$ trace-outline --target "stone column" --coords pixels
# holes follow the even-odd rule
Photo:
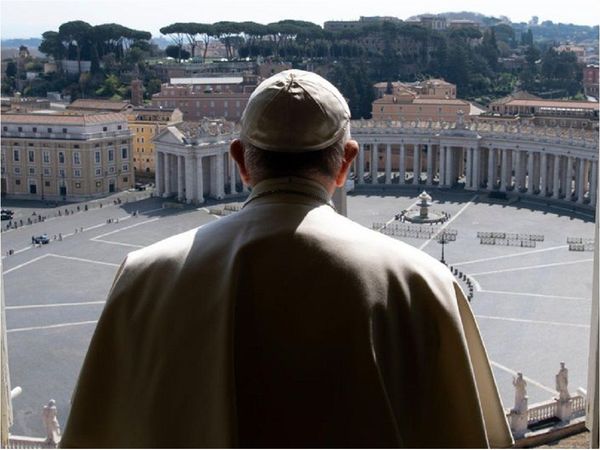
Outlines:
[[[178,163],[178,155],[169,155],[171,161],[170,166],[170,172],[171,186],[170,191],[171,195],[177,195],[178,189],[178,177],[177,173]]]
[[[513,168],[514,164],[513,157],[513,150],[509,149],[507,149],[507,158],[508,170],[507,177],[508,175],[507,182],[507,189],[513,187]]]
[[[491,191],[494,187],[496,179],[495,172],[496,172],[495,161],[495,156],[493,148],[488,148],[488,184],[487,189]]]
[[[521,184],[521,174],[522,170],[521,159],[521,152],[515,149],[516,150],[512,150],[514,162],[515,170],[515,183],[514,187],[516,192],[520,192],[519,191]]]
[[[571,200],[571,196],[573,191],[573,172],[574,158],[570,155],[567,160],[566,177],[566,186],[565,195],[566,195],[565,199],[567,200]]]
[[[229,167],[230,185],[230,194],[234,196],[237,192],[236,191],[236,167],[235,163],[233,159],[230,154],[230,156],[228,160]]]
[[[171,166],[170,155],[167,153],[163,153],[164,165],[164,191],[162,195],[165,198],[170,196],[171,192]]]
[[[387,143],[389,144],[386,144],[385,163],[385,184],[391,184],[392,176],[391,170],[392,166],[391,148],[391,144]]]
[[[446,180],[445,184],[450,187],[452,187],[455,178],[454,173],[454,157],[451,146],[446,147],[446,175],[445,173]]]
[[[584,199],[585,187],[585,170],[586,160],[582,158],[579,158],[578,173],[577,180],[577,203],[582,204]]]
[[[196,194],[195,184],[196,180],[195,171],[196,171],[196,167],[194,159],[194,155],[185,155],[185,193],[186,203],[190,204],[195,200]]]
[[[541,153],[540,170],[540,195],[545,196],[547,191],[548,179],[548,172],[547,155],[545,152]]]
[[[424,147],[426,147],[427,155],[427,167],[426,184],[428,185],[432,185],[433,183],[433,153],[432,144],[428,144]]]
[[[223,161],[224,155],[220,153],[216,155],[216,198],[220,200],[224,198],[225,171],[224,166],[224,159]]]
[[[527,172],[527,193],[530,194],[534,194],[534,181],[533,183],[534,177],[534,152],[532,151],[528,151],[527,153],[528,157]]]
[[[359,150],[357,166],[357,184],[363,184],[364,180],[364,161],[365,145],[367,144],[362,143],[360,144],[359,145]]]
[[[439,170],[439,186],[444,186],[446,182],[446,173],[445,175],[446,167],[446,146],[439,145],[439,150],[440,157]]]
[[[414,144],[413,147],[413,180],[412,184],[416,186],[419,182],[420,174],[420,144]]]
[[[590,199],[590,204],[592,207],[596,205],[597,198],[598,182],[598,161],[591,161],[592,169],[589,195]]]
[[[180,155],[177,155],[177,201],[183,201],[184,197],[184,157]]]
[[[473,153],[473,181],[472,186],[475,190],[479,190],[480,186],[480,148],[470,148]]]
[[[521,166],[522,172],[521,177],[522,181],[521,186],[523,192],[525,192],[527,188],[527,173],[528,167],[527,169],[528,161],[528,152],[522,150],[521,155]]]
[[[552,198],[557,199],[559,198],[560,190],[560,175],[559,177],[560,171],[560,155],[556,154],[554,156],[554,161],[553,186]]]
[[[197,188],[196,199],[198,203],[204,203],[204,195],[203,164],[201,155],[197,155],[196,162],[196,175],[197,179],[196,188]]]
[[[155,174],[155,195],[160,196],[164,193],[164,185],[163,181],[164,175],[164,156],[163,152],[156,151],[155,156],[156,165]]]
[[[500,192],[506,192],[507,188],[508,170],[508,153],[507,149],[501,149],[501,163],[500,186]]]
[[[403,142],[400,146],[399,167],[399,184],[403,185],[405,182],[405,145]]]
[[[472,163],[473,165],[472,149],[470,148],[465,148],[466,152],[467,160],[466,158],[465,180],[465,189],[472,189],[473,181],[473,172]]]
[[[377,184],[378,182],[378,144],[376,143],[371,146],[371,184]]]

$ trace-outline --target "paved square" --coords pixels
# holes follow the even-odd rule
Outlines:
[[[490,203],[474,194],[434,191],[432,209],[452,214],[446,227],[458,230],[457,240],[444,247],[447,262],[466,273],[476,282],[475,296],[471,304],[482,332],[506,408],[511,408],[513,400],[512,375],[521,370],[527,379],[530,404],[551,398],[554,392],[554,376],[563,360],[569,369],[571,392],[586,385],[592,278],[592,252],[570,252],[566,243],[567,236],[593,237],[593,218],[588,215],[568,213],[563,210],[520,202],[509,205]],[[14,400],[15,415],[14,434],[42,436],[41,406],[51,398],[56,399],[61,425],[66,422],[71,394],[92,334],[117,268],[127,253],[177,233],[189,230],[218,219],[205,208],[162,208],[162,200],[150,198],[133,203],[117,205],[111,204],[2,233],[2,255],[11,248],[16,254],[3,257],[3,266],[10,368],[12,385],[23,387],[23,393]],[[388,222],[399,212],[415,204],[417,191],[410,189],[400,192],[365,191],[348,196],[349,217],[370,228],[374,222]],[[544,234],[544,240],[533,248],[481,245],[476,236],[477,231],[495,231]],[[439,259],[442,246],[432,239],[400,238]],[[40,248],[30,246],[31,236],[43,233],[64,237]]]

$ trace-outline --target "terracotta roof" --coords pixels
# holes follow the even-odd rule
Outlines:
[[[183,85],[198,84],[202,85],[223,84],[241,84],[245,78],[241,77],[197,77],[177,78],[170,78],[170,85]]]
[[[597,102],[576,101],[560,100],[534,100],[514,99],[506,102],[505,105],[518,106],[546,107],[557,108],[584,109],[599,110],[599,103]]]
[[[434,98],[416,98],[412,103],[419,104],[432,104],[455,105],[467,105],[470,103],[464,100],[456,99]]]
[[[25,114],[18,114],[6,113],[2,115],[1,122],[14,124],[65,125],[79,125],[81,126],[97,124],[121,122],[127,122],[127,118],[124,114],[116,113],[79,114],[37,114],[33,113]]]
[[[469,102],[463,100],[457,99],[435,98],[421,98],[417,97],[408,102],[407,101],[394,103],[393,100],[394,95],[387,95],[382,98],[375,100],[374,103],[381,104],[392,104],[405,105],[409,104],[434,105],[469,105]]]
[[[78,99],[68,105],[67,109],[88,109],[97,110],[118,111],[122,111],[126,109],[130,104],[125,102],[97,99]]]

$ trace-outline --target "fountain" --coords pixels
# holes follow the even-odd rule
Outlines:
[[[445,222],[448,218],[448,213],[432,211],[430,208],[432,205],[432,197],[424,190],[418,197],[418,202],[415,207],[404,211],[399,215],[399,219],[404,222],[404,221],[412,223],[428,224],[441,223]]]

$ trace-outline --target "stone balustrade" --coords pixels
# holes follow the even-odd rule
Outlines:
[[[525,377],[520,372],[513,381],[515,388],[515,406],[506,414],[513,436],[517,439],[523,438],[531,429],[544,424],[548,427],[560,426],[586,414],[586,398],[583,394],[570,395],[568,391],[568,370],[562,362],[561,367],[555,378],[557,393],[556,398],[528,406]]]

